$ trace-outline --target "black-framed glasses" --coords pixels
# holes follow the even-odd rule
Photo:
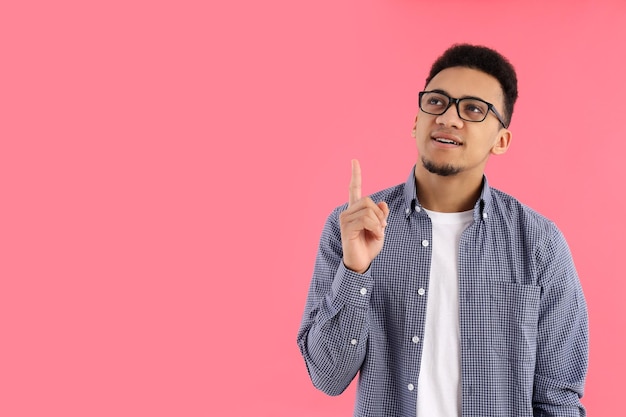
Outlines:
[[[428,114],[435,115],[442,115],[455,103],[459,118],[463,120],[471,122],[481,122],[485,120],[490,110],[496,116],[504,128],[508,127],[505,123],[502,116],[498,112],[492,104],[481,99],[472,97],[462,98],[453,98],[440,91],[423,91],[419,93],[419,106],[422,111]]]

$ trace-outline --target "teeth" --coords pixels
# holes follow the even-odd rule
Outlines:
[[[458,143],[454,141],[440,138],[435,138],[435,140],[441,143],[450,144],[458,145]]]

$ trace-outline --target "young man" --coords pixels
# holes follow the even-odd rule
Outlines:
[[[334,210],[325,224],[298,338],[298,343],[314,386],[331,395],[339,395],[360,372],[354,415],[375,417],[506,416],[585,416],[581,402],[587,365],[587,307],[566,240],[555,224],[506,194],[490,187],[483,173],[489,156],[506,153],[513,136],[508,129],[517,95],[517,80],[513,66],[497,52],[486,47],[463,44],[450,47],[433,65],[419,98],[419,108],[412,134],[416,141],[419,159],[405,183],[362,198],[360,163],[353,161],[348,203]]]

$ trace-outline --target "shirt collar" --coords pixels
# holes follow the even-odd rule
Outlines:
[[[416,193],[415,174],[415,165],[409,175],[404,187],[405,207],[405,217],[409,217],[414,211],[420,214],[426,215],[420,204]],[[491,190],[486,177],[483,175],[482,187],[481,194],[474,207],[474,221],[485,220],[488,218],[491,205]]]

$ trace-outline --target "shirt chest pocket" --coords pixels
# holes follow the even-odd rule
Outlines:
[[[490,287],[492,347],[501,356],[512,362],[534,362],[536,353],[537,331],[541,290],[540,286],[530,285],[523,285],[506,282],[491,282]]]

